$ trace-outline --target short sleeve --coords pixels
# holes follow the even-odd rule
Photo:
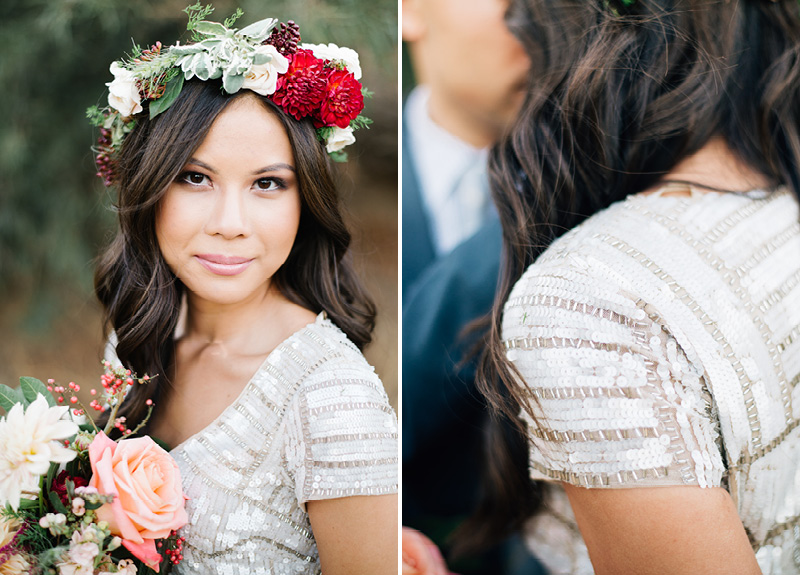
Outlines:
[[[377,495],[397,492],[398,478],[398,445],[397,418],[389,402],[380,380],[361,355],[347,357],[358,353],[353,349],[351,354],[332,358],[323,363],[302,382],[290,406],[287,422],[286,456],[290,474],[294,477],[297,500],[302,506],[308,501],[362,495]]]
[[[657,310],[609,279],[613,273],[595,273],[591,265],[575,265],[570,256],[532,265],[514,289],[506,305],[503,322],[503,336],[507,355],[520,374],[522,391],[536,415],[536,421],[523,410],[530,443],[530,470],[533,479],[555,480],[586,487],[615,487],[673,485],[721,486],[724,469],[713,400],[706,387],[702,367],[697,359],[688,357],[661,318]]]

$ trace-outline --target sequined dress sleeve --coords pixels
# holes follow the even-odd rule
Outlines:
[[[796,463],[800,448],[797,425],[800,397],[794,398],[800,365],[794,354],[786,354],[786,341],[799,326],[800,231],[796,201],[785,191],[762,197],[711,194],[700,197],[636,197],[612,206],[562,237],[525,272],[510,295],[504,311],[503,336],[508,356],[522,375],[521,390],[533,406],[537,421],[523,412],[530,440],[530,475],[535,479],[594,488],[618,488],[671,485],[723,486],[730,491],[764,573],[800,573],[796,528],[800,514]],[[530,521],[531,545],[552,573],[592,573],[592,568],[562,489],[556,484],[549,488],[544,512]]]

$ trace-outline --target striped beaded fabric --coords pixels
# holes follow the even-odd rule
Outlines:
[[[672,485],[722,486],[730,491],[764,574],[800,573],[800,386],[800,219],[796,198],[783,189],[771,192],[633,196],[596,215],[555,242],[522,276],[506,303],[502,330],[508,357],[520,371],[540,425],[523,414],[529,428],[531,477],[596,488]],[[554,484],[548,491],[546,511],[528,525],[531,545],[552,573],[593,573],[563,489]]]
[[[259,575],[320,574],[319,558],[305,505],[307,501],[362,495],[396,493],[398,482],[397,420],[380,380],[355,346],[324,314],[273,350],[239,396],[212,424],[170,451],[180,467],[189,522],[179,533],[186,538],[182,562],[172,571],[177,574],[214,573],[221,575]]]

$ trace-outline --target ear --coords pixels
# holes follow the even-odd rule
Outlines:
[[[429,0],[402,0],[402,39],[407,42],[415,42],[419,40],[424,36],[426,27],[422,13],[422,3]]]

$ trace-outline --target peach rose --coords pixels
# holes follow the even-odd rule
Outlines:
[[[89,447],[89,456],[93,474],[88,485],[101,493],[115,496],[114,502],[101,506],[97,511],[98,520],[108,522],[112,534],[120,536],[123,544],[133,555],[158,572],[161,557],[156,549],[155,540],[164,538],[187,523],[187,517],[179,470],[171,456],[148,437],[120,440],[117,444],[100,431]]]
[[[438,547],[427,537],[418,531],[407,527],[402,527],[402,575],[456,575],[449,571]]]

